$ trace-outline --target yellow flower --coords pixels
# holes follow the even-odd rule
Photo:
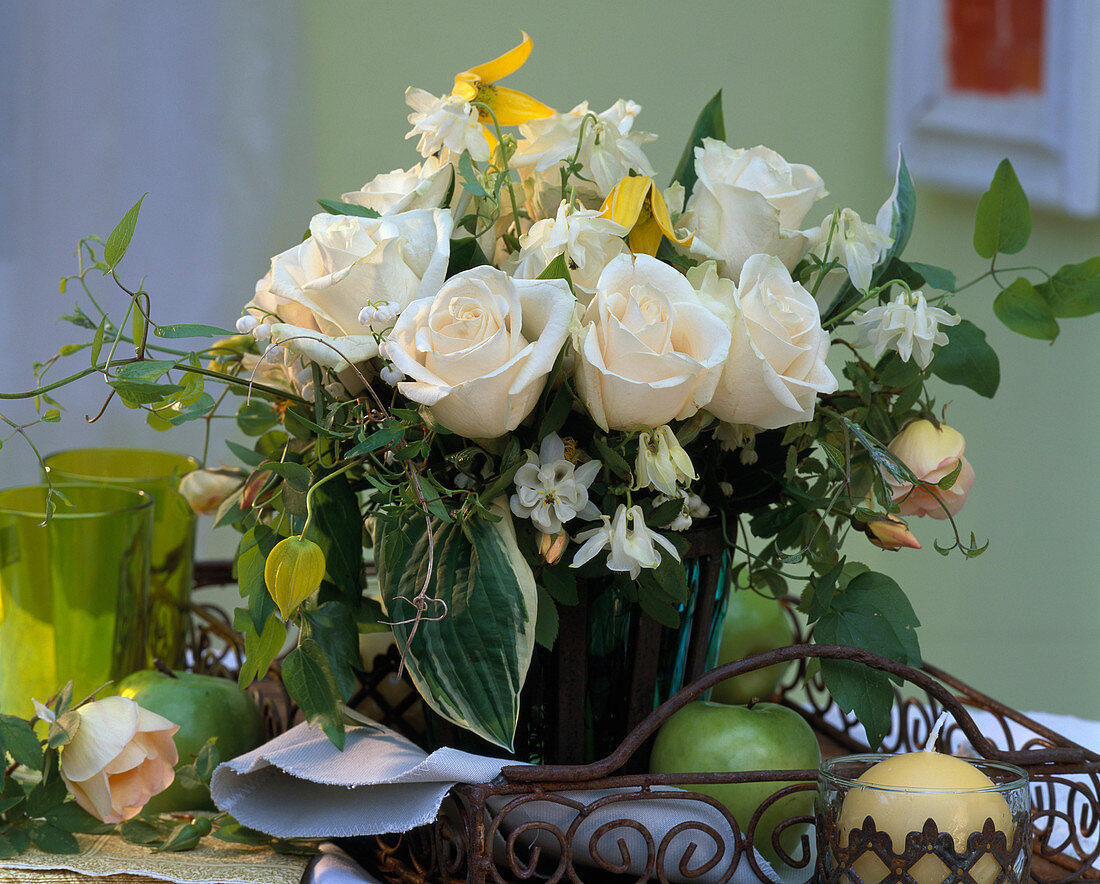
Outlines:
[[[265,563],[264,578],[269,593],[278,606],[281,616],[285,620],[310,596],[318,590],[325,575],[326,565],[324,554],[319,546],[312,541],[299,536],[283,538],[270,552]]]
[[[452,94],[460,97],[468,102],[478,102],[491,109],[498,123],[503,126],[523,124],[529,120],[550,116],[553,110],[537,100],[521,92],[496,85],[497,81],[515,72],[525,63],[532,49],[532,41],[526,33],[521,31],[523,39],[520,44],[497,58],[456,75]],[[484,124],[492,123],[492,116],[484,108],[478,107],[479,119]]]
[[[655,255],[663,236],[683,246],[689,245],[692,239],[691,235],[681,238],[674,229],[666,202],[651,178],[646,176],[628,176],[621,179],[608,195],[603,204],[601,217],[605,217],[629,229],[628,242],[632,252],[640,254]]]

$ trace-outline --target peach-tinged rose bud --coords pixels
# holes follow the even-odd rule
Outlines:
[[[215,513],[223,502],[241,486],[242,478],[240,474],[228,471],[199,469],[186,474],[180,481],[179,491],[196,514],[206,515]]]
[[[569,535],[562,531],[556,534],[551,534],[540,532],[538,539],[538,545],[539,553],[548,564],[553,565],[560,559],[569,541]]]
[[[868,522],[862,528],[872,544],[880,548],[888,550],[897,550],[903,547],[920,549],[921,545],[910,531],[904,521],[888,514],[885,518]]]
[[[886,479],[891,488],[894,502],[898,503],[900,515],[930,516],[937,519],[944,519],[957,513],[965,502],[975,479],[974,471],[964,456],[965,441],[962,435],[945,424],[937,426],[930,421],[921,419],[911,422],[904,427],[889,445],[890,451],[910,469],[917,479],[934,486],[954,471],[961,464],[961,468],[952,486],[948,489],[917,486],[900,482],[888,475]]]
[[[60,770],[62,779],[80,807],[105,823],[115,824],[136,816],[150,798],[167,788],[173,781],[178,755],[173,736],[179,728],[176,724],[142,707],[127,697],[108,697],[76,708],[80,723],[71,741],[61,749]]]

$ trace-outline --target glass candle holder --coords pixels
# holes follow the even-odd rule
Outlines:
[[[108,483],[141,490],[149,494],[154,501],[152,546],[147,631],[147,667],[156,657],[174,669],[184,664],[189,597],[193,576],[196,517],[178,490],[180,477],[200,466],[195,459],[184,455],[152,449],[116,448],[85,448],[57,452],[46,457],[44,463],[51,480]]]
[[[1000,762],[960,758],[929,751],[890,756],[868,754],[831,758],[820,765],[816,811],[820,881],[862,884],[912,879],[917,884],[940,884],[948,881],[971,880],[978,884],[1027,881],[1029,872],[1031,835],[1028,777],[1022,768]],[[894,776],[880,774],[884,760],[893,768]]]
[[[0,490],[0,712],[26,717],[33,713],[32,697],[42,702],[71,679],[74,683],[74,698],[80,699],[107,683],[145,666],[145,630],[153,513],[153,498],[141,491],[111,486],[61,483],[54,486],[69,503],[58,501],[50,522],[44,525],[47,488],[43,485]]]

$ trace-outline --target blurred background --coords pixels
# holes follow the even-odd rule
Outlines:
[[[185,4],[131,0],[3,0],[0,25],[9,40],[0,67],[0,392],[33,389],[32,366],[85,334],[55,318],[71,310],[79,291],[58,292],[59,277],[76,272],[76,243],[89,233],[105,238],[130,205],[148,191],[133,244],[119,270],[128,282],[145,281],[157,322],[203,322],[230,328],[272,255],[298,242],[320,197],[336,198],[382,172],[416,163],[402,93],[411,84],[439,94],[450,90],[454,74],[516,45],[521,27],[535,40],[531,60],[509,83],[564,111],[586,98],[600,111],[622,96],[643,105],[638,125],[661,136],[646,149],[662,180],[670,176],[698,110],[721,88],[729,143],[738,148],[764,144],[819,171],[831,194],[806,221],[809,226],[838,204],[871,218],[892,188],[885,159],[891,63],[915,70],[930,59],[896,55],[891,48],[891,5],[877,0],[808,5],[801,0],[704,0],[611,2],[374,3],[363,0],[190,0]],[[1001,360],[1001,389],[994,400],[940,384],[937,399],[949,403],[948,422],[963,433],[978,480],[959,522],[990,548],[974,561],[936,555],[931,544],[948,536],[942,522],[910,522],[925,550],[887,553],[864,544],[850,553],[899,580],[922,622],[924,657],[1012,706],[1100,718],[1100,474],[1093,459],[1100,432],[1100,329],[1095,318],[1066,322],[1055,345],[1022,338],[1006,330],[992,315],[993,290],[978,285],[956,300],[956,308],[986,331]],[[107,395],[102,380],[94,377],[57,395],[65,410],[61,424],[34,427],[31,437],[44,453],[79,444],[153,444],[199,454],[202,425],[160,436],[116,402],[98,422],[87,424]],[[918,220],[906,257],[951,268],[967,280],[985,269],[970,247],[977,195],[948,193],[917,180]],[[1020,262],[1053,269],[1100,252],[1100,222],[1033,207],[1034,232]],[[2,431],[0,486],[34,482],[38,466],[27,445]],[[204,530],[199,556],[230,556],[235,538]],[[115,316],[125,309],[124,296],[100,282],[92,291]],[[0,412],[18,423],[33,419],[31,405],[3,401]],[[55,364],[47,378],[59,378],[86,365],[86,352]],[[216,426],[209,461],[231,460],[220,439],[233,431]]]

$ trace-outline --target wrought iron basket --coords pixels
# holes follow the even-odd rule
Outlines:
[[[725,665],[701,676],[641,721],[610,756],[588,765],[511,765],[492,782],[455,786],[434,824],[407,833],[353,840],[348,849],[381,878],[402,884],[460,881],[501,884],[531,880],[586,882],[621,880],[672,882],[772,881],[751,848],[758,825],[768,809],[789,796],[817,790],[817,770],[781,770],[652,775],[623,773],[666,719],[724,679],[778,663],[790,668],[774,700],[797,710],[815,729],[824,757],[869,751],[858,724],[841,713],[826,693],[813,662],[818,659],[852,660],[898,677],[916,697],[897,694],[894,723],[880,750],[888,754],[922,749],[943,710],[949,717],[936,742],[937,751],[1016,764],[1028,773],[1031,796],[1030,880],[1052,884],[1100,878],[1100,757],[927,663],[920,670],[854,648],[801,643]],[[786,881],[830,880],[815,840],[837,836],[828,817],[819,825],[811,814],[799,814],[774,826],[769,847]],[[412,720],[413,697],[395,704],[377,689],[397,669],[398,657],[393,647],[375,658],[354,701],[371,698],[385,723],[417,740],[424,738]],[[240,656],[226,618],[201,605],[194,607],[203,621],[191,638],[199,668],[232,672]],[[668,787],[771,782],[778,784],[743,828],[714,797]],[[273,733],[287,727],[295,711],[275,677],[258,687]],[[1017,881],[1008,862],[998,853],[997,874],[987,879],[971,875],[973,854],[943,879],[968,884]],[[890,867],[890,881],[920,881],[909,873],[926,849],[912,838]],[[1003,738],[1001,749],[974,722],[976,709]],[[852,843],[858,849],[869,849],[871,831]],[[1000,849],[1020,849],[1025,833],[1018,833],[1017,843]],[[931,843],[939,833],[928,831],[924,842]]]

